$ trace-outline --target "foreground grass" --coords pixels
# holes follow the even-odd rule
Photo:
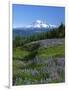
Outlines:
[[[40,63],[40,58],[38,58],[38,62],[31,62],[35,59],[30,60],[28,57],[29,60],[28,61],[24,60],[22,61],[18,58],[23,58],[27,56],[29,56],[30,52],[31,51],[28,51],[23,48],[17,47],[19,48],[14,48],[13,51],[13,58],[14,56],[13,65],[13,83],[14,85],[29,84],[33,84],[46,83],[50,83],[63,82],[64,80],[64,66],[63,64],[62,66],[63,60],[62,63],[59,64],[59,62],[55,61],[57,57],[64,57],[64,45],[62,44],[63,45],[59,45],[51,47],[46,48],[42,47],[39,48],[36,56],[39,57],[41,57],[42,61],[42,63]],[[52,57],[52,60],[51,62],[50,58],[49,59],[49,60],[45,58],[47,58],[49,57],[51,57]],[[47,60],[50,62],[43,62]],[[17,58],[16,60],[14,59]],[[33,52],[32,50],[31,52]],[[55,57],[54,59],[53,57]]]
[[[46,57],[52,56],[59,57],[64,56],[64,51],[65,53],[64,49],[65,47],[62,43],[62,45],[53,46],[53,47],[44,48],[44,47],[39,49],[38,52],[37,56]],[[29,55],[30,53],[30,52],[24,49],[19,48],[15,48],[13,51],[13,57],[16,58],[21,58],[22,56],[22,58]]]
[[[64,51],[65,53],[64,49],[64,45],[59,45],[55,46],[46,48],[42,48],[40,50],[39,48],[38,55],[43,57],[47,57],[51,56],[58,57],[64,56]]]
[[[16,58],[22,58],[29,55],[29,52],[19,47],[18,48],[14,48],[13,51],[13,57]]]

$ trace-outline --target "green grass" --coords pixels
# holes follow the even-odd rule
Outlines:
[[[52,56],[59,57],[64,56],[64,51],[65,53],[64,49],[64,45],[59,45],[55,46],[46,48],[42,48],[38,50],[38,54],[36,55],[43,57],[47,57]],[[16,58],[24,58],[24,57],[29,55],[30,53],[30,52],[24,49],[16,48],[13,50],[13,57]]]
[[[64,51],[65,53],[64,49],[64,45],[59,45],[55,46],[46,48],[43,48],[39,49],[38,54],[38,56],[47,57],[52,56],[59,57],[64,56]]]
[[[40,80],[43,79],[44,81],[45,78],[49,78],[50,76],[51,75],[47,72],[43,72],[41,69],[41,68],[46,67],[47,67],[47,64],[36,64],[31,62],[31,60],[26,61],[24,60],[22,61],[18,59],[20,58],[24,58],[25,56],[29,56],[30,55],[30,51],[28,51],[22,48],[22,49],[18,47],[19,48],[14,48],[13,51],[13,58],[14,56],[13,63],[13,80],[17,81],[16,82],[16,85],[27,84],[27,82],[31,84],[40,83]],[[64,51],[65,53],[64,49],[64,45],[59,45],[55,46],[46,48],[42,47],[39,49],[38,50],[37,56],[44,57],[46,58],[50,56],[55,57],[59,57],[64,56]],[[22,70],[26,70],[24,69],[34,69],[32,70],[37,69],[35,70],[39,71],[39,74],[38,74],[34,76],[32,75],[31,71],[27,72]],[[49,83],[53,82],[51,83],[55,82],[53,83],[59,82],[64,80],[64,72],[62,72],[60,73],[60,77],[63,77],[59,79],[62,79],[60,80],[49,81],[51,82]],[[15,58],[18,58],[16,61]]]
[[[30,54],[29,53],[29,52],[23,49],[19,48],[15,48],[14,50],[13,48],[13,57],[16,58],[22,58]]]

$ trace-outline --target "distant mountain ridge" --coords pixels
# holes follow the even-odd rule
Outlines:
[[[16,36],[28,36],[39,33],[44,32],[46,32],[50,30],[48,29],[42,28],[44,29],[36,28],[15,28],[17,29],[13,29],[13,34],[14,38]]]
[[[23,28],[55,28],[56,26],[57,25],[52,25],[44,22],[40,20],[37,20],[34,22],[31,23],[33,24],[27,25]]]
[[[55,25],[51,25],[44,22],[40,20],[36,20],[36,21],[29,25],[27,25],[21,28],[13,28],[13,34],[14,38],[16,36],[27,36],[32,35],[38,33],[50,31],[51,29],[57,27]]]
[[[31,24],[26,26],[26,28],[49,28],[49,25],[40,20],[37,20]]]
[[[46,28],[47,29],[52,28],[56,28],[58,26],[50,24],[49,24],[46,22],[39,20],[37,20],[31,23],[31,24],[19,27],[14,28],[14,29],[19,28],[23,28],[23,30],[25,29],[29,29],[32,28],[30,29],[39,28],[39,29]]]

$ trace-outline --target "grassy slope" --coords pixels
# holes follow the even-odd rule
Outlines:
[[[53,56],[64,56],[64,45],[59,45],[55,46],[46,48],[40,48],[38,51],[38,56],[46,57]],[[17,49],[14,49],[13,53],[13,57],[16,58],[17,56],[17,58],[21,57],[25,57],[25,56],[29,55],[29,52],[25,50],[19,48],[15,48]]]
[[[38,51],[38,55],[43,57],[56,56],[57,57],[64,56],[64,45],[59,45],[55,46],[46,48],[42,48]]]
[[[60,57],[64,56],[64,45],[57,45],[57,46],[45,48],[42,48],[38,50],[38,55],[37,56],[43,57],[47,57],[46,58],[51,56],[54,57]],[[25,56],[29,55],[29,52],[25,50],[19,49],[21,48],[17,48],[15,49],[14,50],[14,54],[13,55],[14,59],[17,58],[25,57]],[[27,64],[25,64],[25,63],[18,60],[13,60],[13,63],[14,69],[18,69],[22,68],[26,66],[27,68]]]
[[[29,80],[30,79],[33,83],[35,79],[36,80],[38,81],[42,78],[44,78],[44,74],[46,78],[46,74],[44,73],[40,73],[42,74],[36,77],[33,77],[30,71],[29,73],[27,72],[23,72],[24,68],[31,69],[33,69],[34,65],[33,67],[29,62],[25,63],[24,61],[14,60],[13,61],[13,73],[14,79],[19,77],[23,78],[21,79],[15,82],[18,82],[16,83],[17,85],[22,84],[23,84],[23,80],[25,79]],[[38,55],[36,56],[47,57],[52,56],[61,57],[59,56],[64,56],[64,45],[57,45],[57,46],[45,48],[40,48],[38,51]],[[23,49],[17,48],[13,50],[13,57],[17,58],[24,57],[30,54],[29,53],[29,52]],[[38,70],[40,70],[41,67],[45,66],[45,64],[41,65],[42,64],[38,65],[35,65],[35,68]]]
[[[13,51],[13,57],[15,58],[19,58],[27,56],[29,53],[29,52],[23,49],[19,48],[15,48]]]

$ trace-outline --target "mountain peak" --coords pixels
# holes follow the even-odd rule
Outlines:
[[[26,28],[53,28],[57,26],[49,24],[48,24],[43,21],[39,20],[34,21],[36,22],[32,22],[32,24],[26,26]]]
[[[49,25],[40,20],[36,20],[36,21],[29,25],[27,25],[27,28],[48,28],[49,26]]]

